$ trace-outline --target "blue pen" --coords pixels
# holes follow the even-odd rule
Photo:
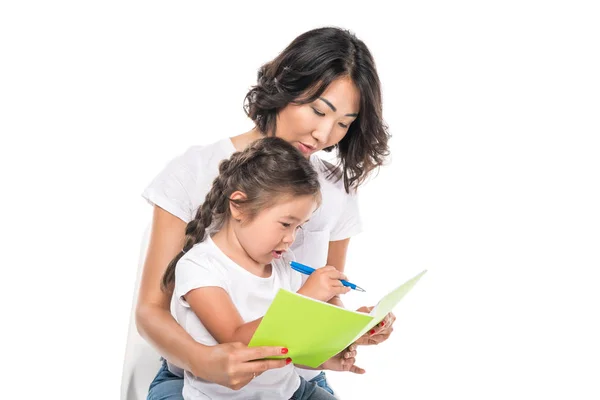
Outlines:
[[[303,274],[308,275],[312,274],[312,273],[316,270],[310,267],[294,261],[291,261],[290,264],[291,268]],[[347,287],[349,287],[352,289],[360,291],[365,292],[365,290],[358,286],[352,283],[348,282],[344,280],[341,280],[342,284]]]

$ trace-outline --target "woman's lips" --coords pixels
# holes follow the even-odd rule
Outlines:
[[[298,147],[301,152],[305,154],[309,154],[315,151],[315,148],[304,144],[305,143],[298,142]]]

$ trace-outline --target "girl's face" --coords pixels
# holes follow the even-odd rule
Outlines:
[[[349,77],[343,77],[332,82],[318,99],[311,103],[299,105],[290,103],[279,112],[277,118],[277,128],[276,135],[292,144],[297,148],[308,158],[312,153],[337,144],[346,134],[350,125],[358,116],[360,101],[360,93]]]
[[[232,210],[234,218],[242,220],[232,225],[238,241],[248,256],[258,263],[265,265],[270,263],[275,259],[281,258],[282,253],[288,249],[295,239],[296,234],[301,225],[306,223],[318,206],[314,196],[307,195],[295,197],[284,196],[271,207],[262,211],[251,220],[247,222],[241,212]]]

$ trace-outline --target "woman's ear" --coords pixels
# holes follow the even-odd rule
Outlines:
[[[240,191],[236,191],[231,194],[229,203],[230,211],[232,218],[237,221],[241,221],[243,218],[243,214],[241,206],[237,203],[247,200],[246,194]]]

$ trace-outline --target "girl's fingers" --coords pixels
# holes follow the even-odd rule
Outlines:
[[[355,359],[356,358],[351,358],[347,359],[342,359],[341,364],[343,370],[346,371],[350,370],[353,365],[354,365]]]
[[[355,365],[352,365],[351,369],[350,367],[350,372],[358,374],[364,374],[366,371],[363,369]]]
[[[355,358],[357,354],[357,352],[355,351],[348,351],[344,353],[343,358],[347,359],[351,358]]]
[[[351,289],[342,285],[342,286],[335,287],[333,288],[333,292],[336,294],[344,294],[348,293]]]
[[[331,279],[340,280],[347,280],[347,278],[344,274],[339,271],[335,269],[328,273],[328,275]]]

